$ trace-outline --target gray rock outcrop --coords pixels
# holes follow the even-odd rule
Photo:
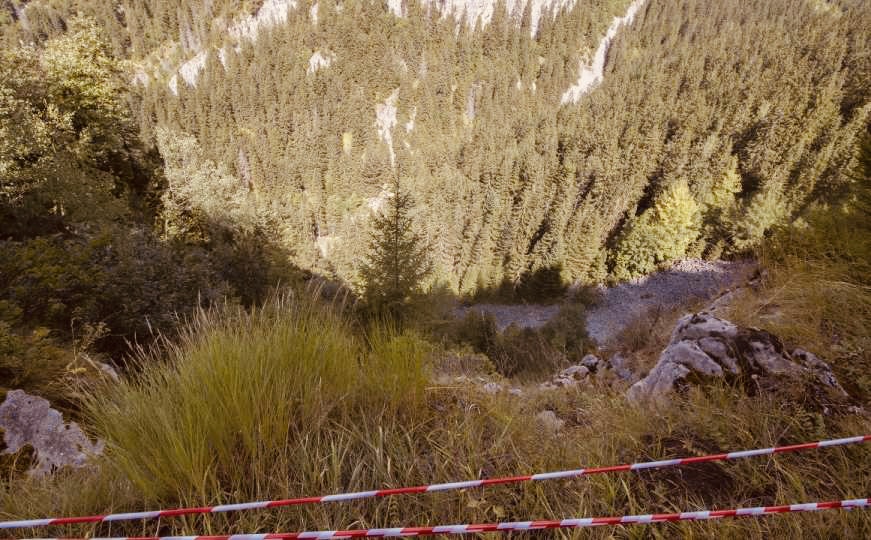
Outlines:
[[[750,392],[767,385],[774,387],[788,381],[802,385],[820,395],[843,399],[848,397],[827,364],[809,352],[797,348],[789,354],[780,338],[762,330],[742,327],[703,312],[685,316],[678,321],[667,347],[661,354],[656,365],[647,376],[630,387],[627,396],[634,401],[650,398],[662,398],[689,385],[719,379],[743,385]]]
[[[42,475],[63,467],[84,467],[91,456],[98,455],[102,452],[103,446],[102,442],[93,443],[84,433],[77,424],[64,422],[62,414],[51,407],[49,402],[41,397],[30,395],[21,390],[13,390],[7,393],[5,401],[0,406],[0,426],[6,447],[1,453],[12,454],[29,445],[35,450],[36,463],[29,473],[36,475]]]

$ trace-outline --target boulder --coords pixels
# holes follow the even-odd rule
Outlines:
[[[608,381],[617,380],[624,382],[631,382],[637,379],[628,365],[628,360],[618,353],[609,360],[603,360],[596,356],[591,354],[584,356],[579,364],[568,367],[557,374],[550,380],[539,385],[542,390],[552,390],[565,387],[572,387],[589,384],[595,379]]]
[[[103,447],[103,442],[93,443],[75,423],[65,423],[60,412],[50,407],[49,402],[41,397],[30,395],[21,390],[13,390],[7,393],[5,401],[0,406],[0,423],[6,447],[2,452],[8,454],[15,453],[29,444],[35,451],[36,463],[29,473],[36,475],[42,475],[63,467],[82,467],[86,465],[89,457],[101,454]]]
[[[647,376],[630,387],[627,396],[634,401],[650,398],[661,398],[692,384],[703,384],[707,381],[721,380],[742,385],[750,394],[761,388],[775,388],[788,381],[799,384],[811,392],[837,399],[847,398],[847,394],[840,385],[827,364],[809,352],[799,349],[789,353],[779,338],[763,330],[741,327],[706,312],[684,316],[678,321],[667,347],[661,354],[656,365]]]
[[[555,376],[549,381],[541,384],[540,388],[546,390],[551,390],[557,388],[575,386],[582,383],[589,383],[590,369],[583,365],[573,365],[563,370]]]

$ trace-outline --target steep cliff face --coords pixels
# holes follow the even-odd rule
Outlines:
[[[528,26],[531,38],[536,36],[542,17],[549,16],[552,20],[575,5],[576,0],[448,0],[444,1],[424,0],[422,6],[428,14],[436,13],[443,18],[454,18],[459,25],[465,23],[469,28],[484,27],[490,23],[495,13],[501,11],[518,25]],[[291,11],[298,9],[297,0],[266,0],[255,14],[238,17],[226,29],[226,33],[234,44],[231,49],[238,54],[242,41],[255,42],[260,34],[276,26],[286,24]],[[599,43],[590,65],[582,65],[578,82],[565,92],[563,102],[575,101],[601,80],[608,47],[621,26],[631,23],[636,13],[646,0],[635,0],[628,8],[624,16],[616,17]],[[189,86],[195,86],[200,73],[205,66],[209,54],[217,54],[225,67],[229,47],[225,45],[212,52],[202,50],[201,42],[193,37],[189,29],[179,29],[183,36],[182,49],[196,53],[181,64],[176,73],[170,75],[168,85],[173,94],[178,95],[178,79],[179,75]],[[408,10],[401,0],[387,0],[387,10],[396,17],[408,17]],[[308,12],[312,24],[317,26],[321,10],[319,3],[313,2]],[[319,56],[314,56],[316,67],[309,69],[313,71],[330,62]],[[336,8],[341,12],[342,6],[337,4]]]
[[[631,25],[635,17],[644,5],[647,0],[633,0],[622,17],[615,17],[605,34],[601,39],[589,64],[581,64],[578,81],[567,90],[562,97],[562,104],[578,103],[582,96],[590,91],[603,80],[606,61],[608,52],[614,39],[623,26]]]
[[[561,12],[572,8],[578,0],[506,0],[502,3],[498,0],[429,0],[424,4],[439,11],[443,17],[452,16],[458,19],[462,18],[471,28],[477,25],[486,26],[492,20],[494,13],[502,8],[510,16],[519,22],[524,17],[528,17],[529,30],[532,37],[537,33],[541,19],[548,14],[552,17],[556,17]]]

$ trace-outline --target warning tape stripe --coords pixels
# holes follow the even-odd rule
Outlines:
[[[532,474],[528,475],[453,482],[427,485],[335,494],[331,495],[197,507],[76,517],[49,518],[0,522],[0,529],[39,527],[53,525],[140,520],[187,515],[251,510],[299,505],[346,501],[368,498],[464,489],[503,484],[570,478],[607,473],[679,466],[698,463],[731,460],[758,456],[861,443],[871,440],[871,434],[785,446],[664,460]]]
[[[290,533],[246,534],[207,536],[124,537],[108,538],[93,538],[89,540],[280,540],[379,537],[430,536],[441,534],[469,534],[485,532],[503,532],[548,529],[588,527],[687,521],[699,521],[726,518],[751,516],[756,517],[783,513],[860,508],[869,507],[871,498],[834,501],[804,503],[776,506],[768,506],[719,510],[705,510],[674,513],[619,516],[507,522],[484,524],[463,524],[426,527],[375,528],[367,529],[311,531]],[[43,539],[44,540],[85,540],[68,538]]]

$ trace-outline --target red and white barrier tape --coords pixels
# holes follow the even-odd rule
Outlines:
[[[472,534],[486,532],[503,532],[568,528],[580,528],[629,524],[647,524],[664,522],[695,521],[747,516],[755,517],[774,514],[827,510],[843,508],[848,509],[866,507],[871,503],[871,499],[860,499],[732,509],[724,510],[707,510],[676,513],[566,519],[492,523],[488,524],[465,524],[425,527],[383,528],[285,533],[242,534],[213,536],[122,537],[116,538],[93,538],[89,540],[275,540],[377,537],[429,536],[443,534]],[[42,540],[79,540],[54,538]]]
[[[483,479],[408,487],[278,500],[250,502],[212,506],[183,508],[77,517],[51,518],[0,522],[0,529],[5,529],[88,523],[152,519],[164,517],[261,509],[306,504],[334,502],[368,498],[482,487],[493,485],[578,477],[606,473],[680,466],[698,463],[731,460],[757,456],[860,443],[871,441],[871,434],[852,437],[776,447],[740,451],[702,456],[592,468],[560,471],[520,476]]]

